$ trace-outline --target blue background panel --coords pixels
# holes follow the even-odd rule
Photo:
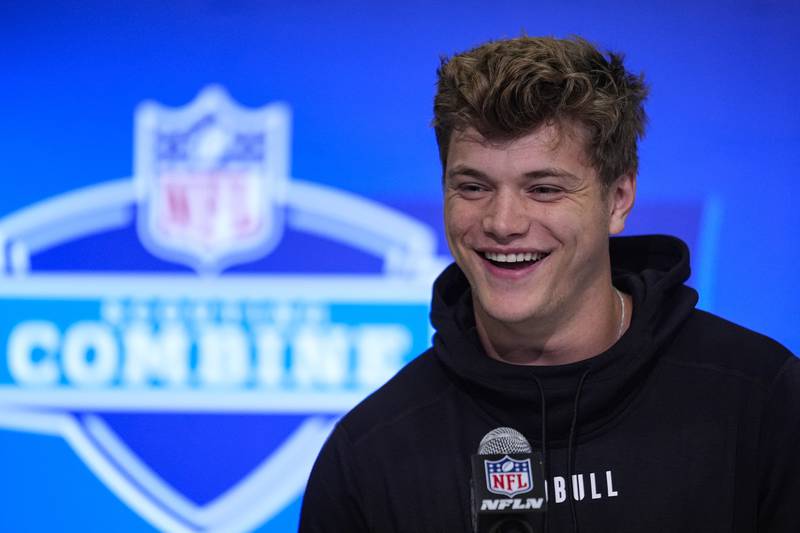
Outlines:
[[[187,105],[208,84],[221,85],[240,105],[258,107],[281,100],[291,108],[291,178],[346,191],[409,215],[434,231],[437,254],[447,256],[441,218],[440,166],[430,121],[438,57],[466,49],[489,39],[520,35],[581,35],[611,50],[624,51],[630,70],[643,71],[651,87],[648,134],[641,145],[637,203],[626,233],[673,233],[685,239],[693,252],[691,284],[700,290],[700,306],[774,338],[800,354],[800,289],[794,281],[800,262],[800,179],[800,116],[795,109],[800,98],[800,4],[791,1],[595,2],[580,0],[537,2],[514,0],[492,2],[322,2],[190,1],[54,2],[5,2],[2,8],[3,81],[0,85],[0,157],[4,191],[0,198],[0,219],[53,196],[132,175],[134,156],[134,110],[146,99],[175,107]],[[0,429],[0,505],[8,531],[144,531],[154,527],[101,482],[60,436]],[[129,273],[194,275],[189,267],[155,258],[138,240],[134,214],[129,225],[44,249],[31,257],[31,272]],[[382,259],[352,246],[291,230],[267,258],[230,267],[224,274],[381,274]],[[159,452],[159,442],[172,429],[189,427],[198,420],[169,413],[143,420],[133,415],[104,413],[106,423],[187,495],[202,503],[211,499],[210,484],[193,486],[191,469]],[[257,461],[259,446],[271,451],[305,416],[299,413],[248,427],[249,441],[241,447],[241,470]],[[408,323],[414,338],[408,353],[422,349],[424,312],[393,309],[373,319]],[[267,533],[295,530],[300,500],[292,498],[257,530]],[[11,324],[37,309],[35,302],[9,306],[6,299],[0,317],[4,339]],[[219,423],[221,433],[238,434],[234,426],[253,415],[238,414]],[[206,445],[229,453],[237,442],[207,439]],[[349,324],[363,319],[333,310],[331,318]],[[210,470],[216,487],[226,483],[224,469]],[[182,447],[203,434],[187,430]],[[5,383],[9,369],[0,368]]]

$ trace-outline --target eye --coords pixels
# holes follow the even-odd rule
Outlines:
[[[563,196],[564,192],[561,188],[549,185],[538,185],[531,188],[530,193],[535,199],[543,201],[553,201],[558,199]]]
[[[482,197],[489,189],[483,184],[475,182],[465,182],[463,183],[457,184],[455,188],[462,197],[469,199],[476,199]]]

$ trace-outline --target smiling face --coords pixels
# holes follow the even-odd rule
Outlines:
[[[581,132],[567,124],[560,128],[548,124],[516,140],[498,143],[489,142],[473,129],[454,133],[449,148],[445,173],[445,225],[450,251],[471,284],[477,319],[511,325],[538,321],[557,327],[580,316],[587,306],[600,305],[602,299],[612,296],[608,242],[609,234],[621,232],[635,193],[634,176],[622,176],[605,191],[594,168],[587,164]]]

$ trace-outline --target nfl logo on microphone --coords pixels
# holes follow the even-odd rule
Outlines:
[[[508,456],[506,456],[501,459],[495,461],[489,460],[484,461],[486,477],[487,489],[493,493],[506,496],[510,498],[522,493],[530,492],[533,487],[532,471],[530,459],[516,460]]]

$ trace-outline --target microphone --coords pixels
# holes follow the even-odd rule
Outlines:
[[[541,453],[533,453],[530,444],[521,433],[509,427],[499,427],[486,434],[480,442],[477,454],[472,456],[472,474],[471,485],[473,528],[476,533],[534,533],[534,529],[541,521],[541,514],[546,508],[543,465]]]

